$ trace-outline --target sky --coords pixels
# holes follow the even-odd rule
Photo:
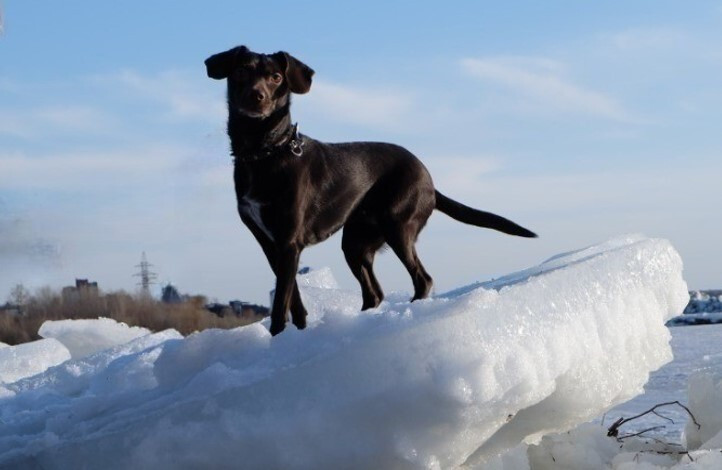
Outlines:
[[[722,184],[722,1],[521,1],[415,2],[152,1],[105,2],[70,0],[62,2],[0,0],[0,303],[15,285],[61,287],[87,277],[105,290],[137,289],[136,267],[144,251],[161,285],[172,282],[181,292],[206,295],[223,302],[234,299],[266,304],[275,279],[258,245],[237,216],[225,122],[225,84],[207,78],[203,62],[210,55],[241,44],[259,52],[286,51],[317,71],[309,94],[293,98],[292,115],[304,134],[328,142],[367,140],[392,142],[407,147],[426,164],[438,190],[463,203],[503,215],[540,234],[532,241],[464,225],[436,212],[420,236],[417,249],[439,292],[532,266],[558,253],[578,249],[622,234],[635,233],[670,239],[685,261],[685,278],[692,289],[722,288],[720,244]],[[343,288],[360,289],[344,262],[339,235],[302,252],[302,266],[330,266]],[[412,291],[410,279],[391,251],[377,256],[376,271],[385,291]]]

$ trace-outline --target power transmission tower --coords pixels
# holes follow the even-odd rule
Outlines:
[[[140,272],[133,275],[141,278],[138,283],[141,287],[143,293],[150,296],[150,285],[155,283],[157,277],[156,273],[150,271],[151,264],[147,261],[145,252],[142,252],[142,256],[140,264],[135,266],[136,268],[140,268]]]

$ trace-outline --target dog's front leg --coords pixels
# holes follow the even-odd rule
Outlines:
[[[277,275],[277,249],[272,240],[251,220],[244,219],[242,214],[242,218],[260,245],[265,255],[274,274]],[[299,329],[304,329],[306,325],[307,312],[302,302],[299,290],[294,275],[294,279],[290,304],[290,308],[294,325]]]
[[[271,314],[271,322],[270,333],[275,336],[285,328],[286,318],[294,286],[296,273],[298,269],[301,248],[294,244],[290,244],[277,250],[276,267],[276,289]]]

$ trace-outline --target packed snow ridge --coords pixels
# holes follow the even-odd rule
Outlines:
[[[68,322],[43,326],[45,341],[0,349],[0,468],[291,468],[308,469],[331,468],[526,468],[505,466],[503,458],[530,468],[530,450],[520,457],[520,447],[550,433],[567,431],[641,392],[650,372],[672,359],[666,321],[683,310],[689,298],[679,255],[666,240],[629,236],[557,256],[532,269],[409,304],[407,295],[393,295],[376,310],[360,312],[360,293],[340,290],[328,270],[313,271],[298,280],[309,315],[309,328],[300,332],[289,326],[283,334],[272,338],[263,322],[232,330],[209,330],[184,337],[172,330],[153,334],[119,325]],[[24,372],[30,362],[48,369]],[[5,357],[17,359],[5,367]]]

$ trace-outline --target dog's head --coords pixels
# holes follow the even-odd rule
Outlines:
[[[264,54],[254,53],[244,46],[239,46],[227,51],[216,54],[206,59],[205,63],[209,77],[215,79],[227,79],[229,112],[236,112],[251,118],[265,119],[275,111],[287,105],[290,93],[304,94],[310,90],[314,70],[283,51],[272,54]]]

